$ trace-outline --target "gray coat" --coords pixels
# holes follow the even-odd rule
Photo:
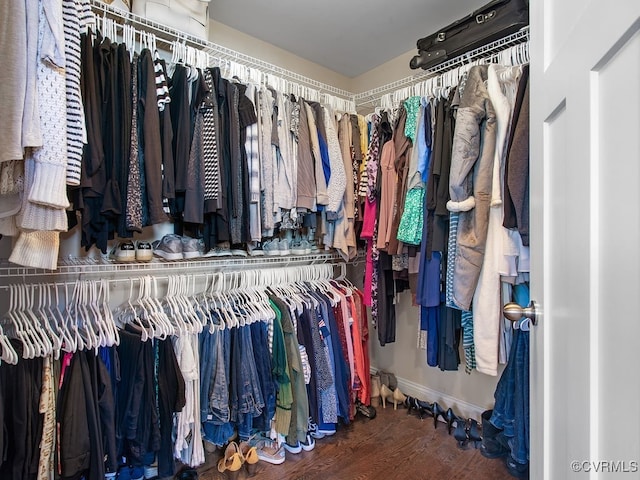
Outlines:
[[[469,310],[477,284],[484,256],[487,232],[492,185],[492,176],[496,136],[496,116],[486,86],[488,66],[484,65],[470,68],[458,111],[453,143],[451,171],[449,185],[451,200],[446,204],[450,212],[460,212],[452,287],[453,300],[456,305],[464,310]]]

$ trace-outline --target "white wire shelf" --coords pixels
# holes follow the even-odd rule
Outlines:
[[[353,101],[354,95],[353,93],[313,79],[254,57],[208,41],[129,12],[125,12],[111,7],[99,0],[91,0],[92,6],[95,12],[117,20],[122,24],[130,24],[141,28],[156,35],[159,40],[168,43],[177,40],[184,41],[187,45],[204,50],[211,55],[223,60],[231,60],[259,70],[264,73],[269,74],[290,80],[318,90],[322,93],[327,93]]]
[[[433,77],[458,67],[466,63],[488,57],[517,44],[523,43],[529,40],[529,27],[527,26],[514,33],[500,39],[477,48],[457,57],[453,58],[435,66],[430,69],[421,71],[417,73],[407,77],[367,91],[355,94],[355,102],[358,107],[369,105],[376,102],[384,95],[415,84],[428,78]]]
[[[61,259],[56,271],[18,266],[5,260],[0,260],[0,284],[47,282],[54,282],[71,279],[104,277],[113,278],[125,276],[160,275],[184,275],[208,272],[257,269],[285,268],[289,266],[314,265],[329,263],[345,263],[341,256],[332,252],[314,254],[271,257],[225,257],[170,261],[155,258],[150,262],[117,263],[106,258],[75,258]],[[352,262],[357,264],[363,257],[359,256]]]

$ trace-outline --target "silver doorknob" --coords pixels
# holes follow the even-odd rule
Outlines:
[[[530,319],[531,323],[536,326],[537,322],[537,306],[535,302],[531,301],[529,305],[525,308],[521,307],[518,303],[512,302],[505,304],[503,308],[503,313],[504,317],[513,322],[520,320],[522,317]]]

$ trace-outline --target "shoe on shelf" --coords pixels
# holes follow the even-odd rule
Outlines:
[[[153,256],[153,248],[150,242],[146,241],[137,241],[135,247],[135,257],[136,261],[144,262],[148,262],[152,260]]]
[[[280,256],[280,250],[279,245],[280,241],[277,237],[263,243],[263,250],[266,256]]]
[[[243,245],[232,245],[230,251],[233,257],[234,256],[245,257],[245,258],[249,256],[246,250],[241,246]]]
[[[285,238],[280,240],[278,244],[279,255],[282,256],[286,256],[291,254],[290,245],[289,241]]]
[[[182,237],[183,249],[183,259],[190,259],[202,257],[204,254],[204,243],[202,239],[198,239],[187,237]]]
[[[284,448],[289,452],[293,454],[298,454],[302,452],[302,447],[300,442],[298,441],[297,440],[295,444],[290,444],[287,442],[283,443]]]
[[[301,255],[305,255],[305,249],[300,240],[296,238],[291,244],[291,254],[294,255],[300,256]]]
[[[119,243],[111,250],[110,255],[111,258],[118,262],[134,262],[136,259],[136,249],[132,241],[127,240]]]
[[[248,243],[247,249],[248,247],[248,255],[252,257],[264,256],[265,254],[263,247],[261,242],[253,242],[249,244]]]
[[[227,445],[224,455],[218,462],[217,468],[220,473],[224,473],[228,471],[231,478],[236,478],[243,464],[243,458],[238,445],[234,440]]]
[[[315,441],[313,437],[308,433],[306,436],[306,440],[303,442],[299,442],[303,450],[308,452],[313,450],[315,447]]]
[[[175,234],[169,234],[164,236],[161,240],[154,242],[154,254],[167,260],[179,260],[183,259],[183,245],[181,237]]]
[[[300,241],[301,247],[304,251],[304,254],[307,255],[311,254],[312,252],[311,244],[305,239],[304,238]]]
[[[204,255],[204,257],[228,257],[232,256],[231,250],[228,242],[221,242]]]

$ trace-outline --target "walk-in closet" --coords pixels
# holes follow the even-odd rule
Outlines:
[[[14,0],[0,3],[0,434],[0,480],[387,479],[477,479],[601,477],[639,472],[638,433],[640,387],[628,374],[639,328],[632,299],[638,295],[638,172],[640,117],[640,3],[625,0],[606,10],[592,1],[442,0],[309,5],[230,0]]]

